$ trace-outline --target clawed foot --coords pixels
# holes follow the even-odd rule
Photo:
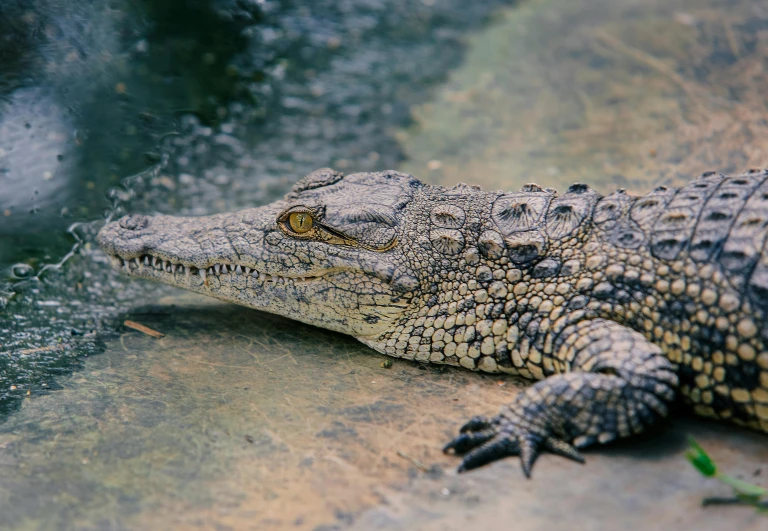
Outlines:
[[[474,469],[499,459],[510,456],[520,456],[523,470],[526,477],[530,478],[533,464],[542,451],[546,450],[581,463],[585,462],[583,456],[569,443],[545,433],[543,429],[533,430],[532,426],[522,427],[522,423],[517,423],[500,415],[492,419],[481,417],[474,417],[460,429],[460,435],[443,448],[444,453],[453,453],[464,457],[458,469],[458,473]]]

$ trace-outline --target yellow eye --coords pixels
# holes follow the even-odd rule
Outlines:
[[[305,212],[294,212],[289,215],[289,223],[292,229],[297,233],[306,233],[312,228],[313,224],[313,220],[310,214]]]

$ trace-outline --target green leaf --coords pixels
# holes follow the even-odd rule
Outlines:
[[[713,477],[717,475],[717,470],[716,466],[712,460],[699,444],[693,439],[693,438],[689,438],[690,449],[686,453],[686,457],[699,472],[706,477]]]

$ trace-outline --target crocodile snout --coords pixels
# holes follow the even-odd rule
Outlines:
[[[150,217],[138,214],[129,214],[119,220],[108,223],[100,230],[97,236],[97,240],[100,246],[107,252],[112,255],[118,255],[125,256],[134,254],[144,250],[146,237],[148,234],[150,226]]]

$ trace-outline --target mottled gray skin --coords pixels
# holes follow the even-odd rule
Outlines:
[[[284,199],[264,207],[200,218],[130,215],[103,228],[97,239],[118,267],[131,276],[155,280],[355,336],[373,349],[396,357],[520,375],[537,381],[493,418],[475,417],[445,449],[465,456],[459,470],[467,470],[508,455],[520,455],[526,476],[542,449],[581,461],[577,448],[639,433],[668,414],[669,406],[678,396],[698,414],[725,419],[768,433],[768,249],[768,172],[753,171],[732,178],[708,172],[680,190],[661,187],[641,198],[620,191],[604,197],[584,185],[572,185],[564,195],[531,184],[514,193],[488,192],[462,184],[450,189],[426,185],[411,176],[393,171],[348,175],[323,168],[302,179]],[[293,220],[312,221],[296,230]]]

